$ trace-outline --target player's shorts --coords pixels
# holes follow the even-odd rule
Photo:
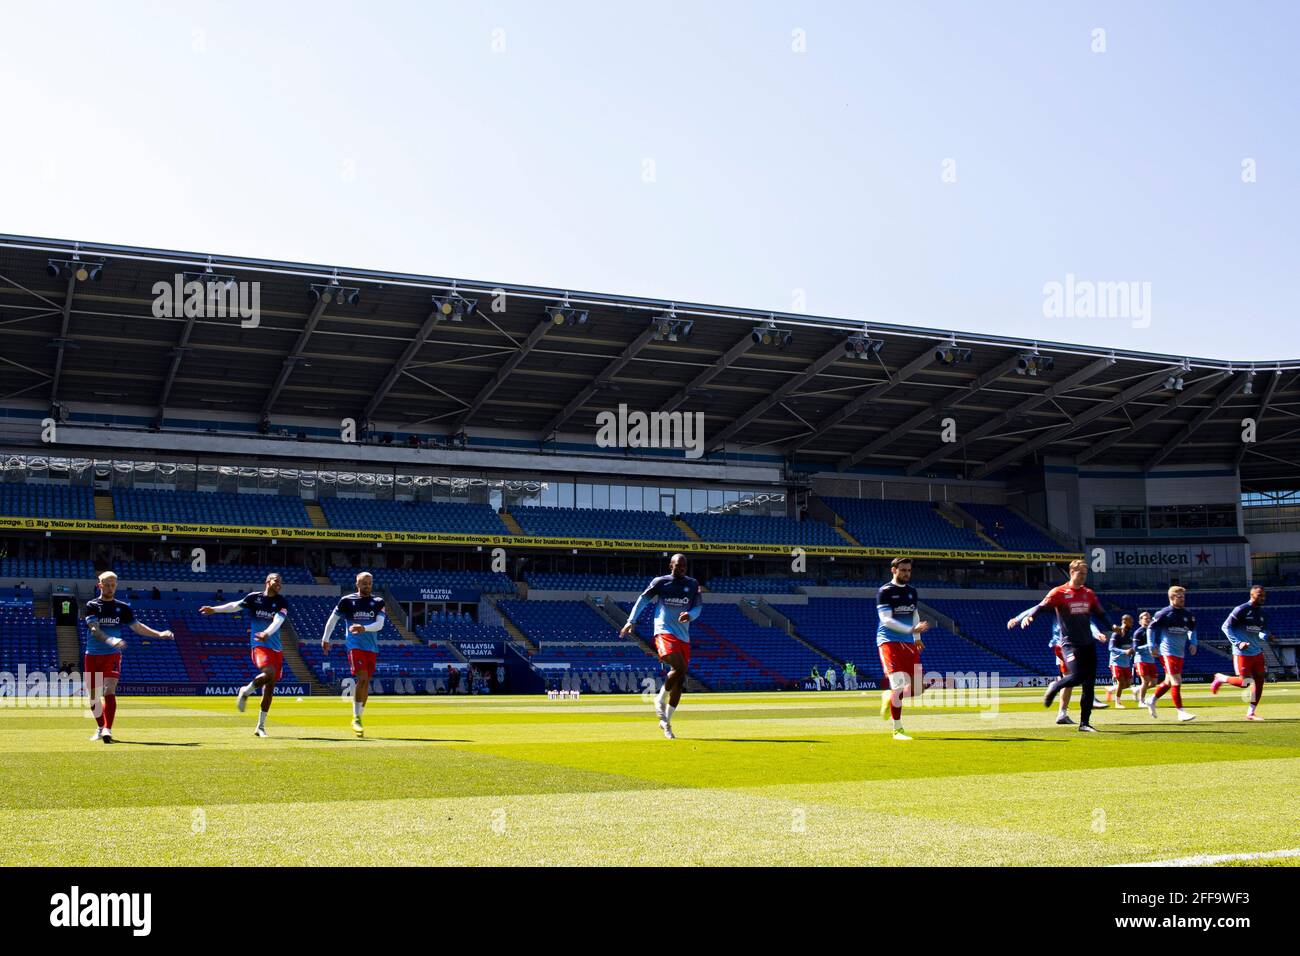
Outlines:
[[[1060,645],[1054,645],[1052,649],[1058,661],[1058,667],[1061,675],[1065,675],[1069,672]]]
[[[1234,655],[1233,659],[1235,675],[1239,677],[1253,677],[1262,682],[1266,677],[1266,666],[1263,653],[1252,655]]]
[[[274,679],[277,681],[281,679],[283,674],[283,652],[274,650],[264,647],[252,647],[251,652],[252,661],[259,671],[269,666],[274,669]]]
[[[376,674],[377,652],[367,651],[359,649],[348,649],[348,657],[352,675],[356,675],[358,670],[362,670],[372,677]]]
[[[1138,677],[1157,679],[1159,678],[1158,664],[1152,662],[1138,662],[1136,665]]]
[[[1184,658],[1180,656],[1162,655],[1163,662],[1166,675],[1181,676],[1183,670]]]
[[[113,653],[111,654],[85,654],[83,664],[83,675],[96,674],[103,678],[120,678],[122,653]]]
[[[681,653],[685,667],[689,668],[691,649],[689,641],[683,641],[668,633],[660,633],[655,635],[655,645],[657,654],[661,660],[670,654]]]
[[[1127,682],[1131,680],[1132,670],[1132,666],[1124,666],[1112,664],[1110,668],[1114,680]]]
[[[910,677],[919,666],[919,653],[914,643],[910,643],[898,641],[887,641],[878,648],[883,671],[886,675],[897,672],[907,673]]]

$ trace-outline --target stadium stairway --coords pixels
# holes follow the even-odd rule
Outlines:
[[[295,681],[309,685],[310,694],[314,696],[329,693],[320,683],[311,669],[303,658],[299,647],[300,637],[287,618],[280,631],[284,662]]]
[[[116,519],[112,496],[106,493],[96,493],[94,496],[94,512],[96,521],[112,521]]]
[[[317,528],[328,528],[329,524],[320,505],[315,502],[304,502],[306,511],[312,527]]]
[[[1071,539],[1068,534],[1053,527],[1042,523],[1017,506],[1007,503],[1003,507],[1049,538],[1057,542],[1065,552],[1080,550],[1081,546],[1080,541]]]
[[[958,621],[922,601],[918,601],[918,610],[923,618],[930,617],[946,630],[957,637],[983,650],[989,654],[1033,673],[1037,673],[1044,668],[1041,662],[1033,664],[1009,655],[965,633]],[[1102,647],[1101,653],[1104,657],[1105,651]]]
[[[510,636],[512,641],[521,647],[525,648],[530,654],[535,653],[539,650],[539,646],[530,640],[498,607],[494,596],[483,594],[480,600],[490,606],[503,627]]]
[[[849,544],[854,547],[861,547],[860,542],[855,538],[843,527],[838,525],[833,528]]]
[[[742,601],[740,605],[741,612],[761,626],[774,626],[812,652],[824,658],[827,662],[842,666],[844,662],[836,659],[800,635],[794,622],[760,596],[757,609]]]
[[[692,540],[700,540],[700,535],[682,519],[679,517],[675,517],[671,520],[683,533],[688,538]]]
[[[500,519],[512,535],[523,536],[527,536],[526,533],[513,516],[503,510],[499,514]]]
[[[56,641],[60,666],[71,666],[80,671],[83,663],[81,655],[81,649],[79,633],[77,625],[56,625]]]
[[[956,527],[969,530],[995,550],[999,551],[1004,550],[997,542],[982,532],[978,521],[960,508],[960,506],[952,502],[937,502],[934,509],[948,521]]]
[[[748,653],[735,643],[729,640],[718,630],[697,620],[692,626],[707,634],[712,644],[725,650],[727,656],[735,660],[742,660],[750,667],[760,673],[774,684],[780,686],[788,683],[786,676],[767,666],[759,659]],[[687,690],[706,689],[703,683],[688,675]],[[697,686],[690,686],[693,680]]]
[[[405,613],[400,603],[396,601],[388,591],[383,592],[384,597],[388,612],[387,617],[401,637],[410,644],[422,645],[426,643],[410,630]]]

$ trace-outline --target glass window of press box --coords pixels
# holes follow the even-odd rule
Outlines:
[[[479,503],[497,508],[556,507],[591,509],[657,511],[669,514],[700,512],[786,515],[786,495],[778,488],[702,488],[679,485],[598,482],[577,477],[553,479],[506,478],[479,474],[425,475],[384,472],[120,460],[71,459],[16,455],[0,458],[0,480],[10,482],[33,481],[127,489],[297,495],[310,500],[332,496],[415,501]]]
[[[1208,505],[1190,504],[1159,506],[1099,506],[1094,508],[1094,528],[1097,537],[1191,537],[1211,535],[1232,535],[1238,533],[1235,505],[1229,503]]]

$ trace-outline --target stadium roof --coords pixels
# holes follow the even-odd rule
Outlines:
[[[879,468],[983,478],[1047,454],[1071,457],[1088,466],[1240,465],[1244,486],[1259,488],[1294,487],[1300,480],[1300,359],[1229,362],[874,323],[824,317],[400,273],[16,236],[0,235],[0,401],[32,400],[218,411],[289,417],[357,417],[391,429],[446,434],[482,428],[534,433],[541,445],[558,433],[591,436],[596,412],[625,403],[631,409],[705,412],[707,447],[778,449],[809,469]],[[155,283],[210,270],[213,276],[260,283],[260,323],[244,329],[238,319],[154,315]],[[476,300],[473,312],[456,322],[435,305],[446,298]],[[793,335],[785,346],[755,342],[753,330],[766,324]],[[883,344],[860,359],[845,352],[846,339],[859,334]],[[77,280],[67,265],[74,257],[91,266],[103,263],[98,279]],[[1054,363],[1035,374],[1017,372],[1018,362],[1034,352]],[[970,351],[970,360],[946,364],[935,356],[944,347]],[[665,316],[684,324],[674,342],[656,331]],[[1257,443],[1242,444],[1242,418],[1258,419]],[[957,441],[941,441],[940,419],[955,417]],[[566,304],[574,311],[557,324],[549,310]],[[311,295],[339,284],[329,303]]]

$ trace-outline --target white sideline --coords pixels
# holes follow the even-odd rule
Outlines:
[[[1225,862],[1300,857],[1300,847],[1282,850],[1222,855],[1203,855],[1173,859],[1112,865],[1116,867],[1176,867],[1212,865]]]

